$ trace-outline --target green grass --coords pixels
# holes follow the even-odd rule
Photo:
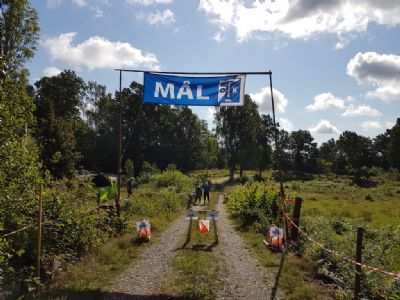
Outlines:
[[[151,186],[143,186],[134,192],[132,199],[127,199],[125,192],[122,193],[121,210],[123,215],[125,215],[128,225],[126,233],[120,236],[107,239],[99,246],[91,249],[89,253],[85,256],[77,263],[69,265],[66,271],[56,277],[39,298],[42,299],[75,299],[79,298],[90,299],[98,299],[106,294],[105,290],[111,278],[123,271],[139,254],[152,244],[157,242],[162,232],[175,220],[177,216],[181,215],[186,207],[185,203],[179,200],[179,206],[173,206],[170,211],[164,207],[166,203],[169,204],[174,200],[168,201],[159,201],[161,208],[154,204],[160,194]],[[134,243],[137,235],[135,222],[148,218],[152,227],[152,237],[150,243]],[[146,201],[153,201],[152,205],[143,210],[146,214],[135,214],[135,208]],[[148,196],[144,198],[144,193]],[[132,207],[131,203],[136,203]]]
[[[373,187],[364,188],[352,184],[351,178],[345,176],[325,175],[315,176],[314,180],[306,181],[292,181],[284,182],[285,192],[290,197],[301,197],[303,201],[301,216],[304,222],[319,217],[324,221],[322,227],[331,222],[339,222],[347,219],[352,219],[352,225],[365,227],[369,236],[378,230],[387,230],[391,233],[396,234],[393,230],[400,225],[400,186],[398,181],[391,180],[387,175],[383,175],[372,177]],[[319,259],[314,262],[309,261],[306,254],[308,260],[289,256],[285,260],[280,283],[280,288],[284,290],[286,299],[331,299],[334,293],[315,283],[316,264],[322,264]],[[237,229],[247,242],[254,254],[265,268],[275,268],[279,261],[275,254],[265,250],[261,243],[262,235],[257,233],[258,227],[251,226],[244,232],[240,232],[244,229]],[[388,252],[388,245],[382,242],[383,237],[378,236],[370,249],[365,249],[365,260],[373,261],[373,265],[380,266],[383,262],[374,259],[379,257],[379,253]],[[351,266],[337,270],[331,269],[347,279],[345,285],[334,294],[344,299],[350,293],[353,280],[353,270]],[[373,293],[373,288],[379,287],[378,292],[383,291],[387,294],[389,285],[396,286],[390,281],[384,281],[377,275],[372,274],[367,277],[368,281],[368,293]],[[344,252],[343,245],[338,245],[336,240],[331,239],[334,235],[323,236],[323,230],[312,233],[316,238],[324,243],[335,243],[330,246],[352,258],[354,251]],[[394,256],[390,256],[389,260],[394,259],[393,263],[387,263],[387,269],[394,271],[398,270],[398,265]],[[279,185],[268,177],[265,184],[272,185]],[[335,257],[329,257],[323,261],[335,261]],[[367,244],[367,235],[363,241]],[[363,292],[367,293],[366,287]],[[391,253],[397,249],[393,248]],[[348,277],[346,272],[350,272]],[[319,232],[322,236],[318,236]],[[351,240],[355,240],[355,236]]]
[[[372,178],[377,186],[369,188],[362,188],[355,185],[351,185],[351,180],[345,177],[337,177],[332,178],[320,177],[311,181],[302,182],[294,181],[284,183],[286,193],[292,197],[296,196],[300,197],[304,200],[302,210],[302,214],[311,215],[322,215],[329,218],[346,217],[354,219],[360,219],[374,226],[390,225],[395,226],[400,225],[400,189],[399,182],[386,180],[383,176]]]

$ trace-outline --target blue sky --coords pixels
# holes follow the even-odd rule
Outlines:
[[[121,67],[147,70],[209,72],[273,71],[274,96],[277,103],[277,119],[286,130],[309,129],[317,142],[322,142],[332,137],[337,138],[344,130],[351,130],[363,135],[373,137],[391,127],[400,113],[400,1],[392,0],[220,0],[32,0],[31,4],[40,14],[41,38],[36,55],[28,65],[32,83],[44,76],[52,76],[65,69],[72,69],[86,81],[96,81],[107,86],[109,92],[113,93],[118,87],[119,74],[112,69]],[[247,76],[246,91],[258,104],[262,113],[270,113],[269,79],[261,76]],[[210,107],[192,108],[196,113],[211,124],[214,109]],[[125,73],[122,86],[126,86],[133,80],[142,82],[142,74]]]

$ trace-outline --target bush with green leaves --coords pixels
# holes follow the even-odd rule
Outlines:
[[[153,176],[159,173],[160,173],[160,171],[158,167],[155,163],[152,164],[146,161],[144,161],[139,179],[139,182],[142,183],[147,183],[151,180]]]
[[[66,253],[75,256],[80,256],[84,254],[94,245],[100,243],[105,233],[111,234],[119,230],[115,214],[106,210],[96,208],[96,191],[88,184],[84,186],[71,183],[67,185],[65,181],[58,181],[46,189],[43,195],[44,203],[44,219],[49,225],[45,226],[44,237],[45,252],[57,254]]]
[[[354,259],[356,242],[356,232],[360,222],[352,219],[342,218],[335,220],[329,220],[325,218],[316,216],[308,216],[302,218],[301,222],[304,229],[311,237],[320,242],[328,248],[336,251],[347,257]],[[390,226],[384,227],[377,229],[365,226],[363,242],[362,259],[363,263],[398,273],[400,269],[400,227],[394,228]],[[355,266],[347,262],[340,257],[332,255],[314,243],[311,243],[304,235],[300,235],[300,248],[306,258],[316,263],[322,272],[339,286],[338,297],[341,298],[351,297],[353,293],[354,287]],[[363,296],[374,299],[397,299],[400,295],[400,282],[392,277],[365,269],[362,270],[362,286],[361,288]]]
[[[237,186],[230,194],[229,202],[228,203],[231,215],[239,219],[244,227],[247,227],[256,222],[260,224],[259,229],[264,232],[269,225],[273,223],[278,223],[277,216],[278,218],[279,208],[278,204],[280,200],[280,192],[276,189],[261,183],[252,183],[242,186]]]
[[[35,141],[28,135],[20,137],[6,137],[1,134],[0,142],[0,236],[10,233],[27,226],[34,226],[36,222],[37,210],[37,194],[41,180],[40,171],[40,165],[38,162],[38,150]],[[2,286],[14,281],[21,281],[27,278],[32,278],[35,276],[33,270],[28,266],[33,262],[34,256],[34,252],[28,249],[35,249],[34,231],[33,227],[28,229],[0,239],[0,291],[2,290]]]
[[[172,189],[166,188],[161,189],[158,193],[150,192],[152,190],[147,187],[141,187],[135,192],[133,201],[128,201],[124,203],[123,210],[129,215],[138,215],[146,217],[155,217],[166,211],[171,212],[175,212],[183,208],[186,204],[186,199],[187,197],[185,193],[176,193],[176,191]]]
[[[174,188],[177,193],[184,191],[189,192],[189,191],[194,189],[194,181],[179,171],[165,171],[165,172],[155,175],[152,181],[156,186],[160,188],[165,187],[169,187]]]

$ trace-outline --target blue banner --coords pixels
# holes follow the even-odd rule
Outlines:
[[[153,103],[175,105],[200,106],[228,106],[243,105],[245,85],[245,75],[239,75],[212,77],[202,77],[180,76],[167,75],[156,73],[144,73],[144,102],[149,103]]]

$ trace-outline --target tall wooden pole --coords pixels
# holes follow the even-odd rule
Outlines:
[[[40,270],[41,262],[42,234],[42,196],[43,184],[40,184],[39,192],[38,207],[38,214],[37,223],[38,221],[37,228],[37,276],[40,281]]]
[[[288,249],[288,232],[287,221],[285,216],[286,212],[285,195],[283,184],[281,167],[280,156],[280,144],[278,138],[278,131],[276,127],[275,109],[273,93],[272,82],[272,73],[271,71],[269,75],[270,83],[270,88],[272,107],[273,118],[274,132],[275,148],[277,155],[277,163],[278,171],[280,186],[281,199],[283,207],[283,216],[284,230],[285,250],[287,253]]]
[[[361,264],[362,262],[362,247],[363,233],[364,229],[362,227],[358,227],[357,230],[356,252],[356,262]],[[356,265],[355,281],[354,298],[354,299],[358,300],[360,295],[361,289],[361,267],[360,265]]]
[[[293,226],[292,225],[291,232],[291,240],[293,241],[297,241],[298,235],[298,230],[297,228],[300,224],[300,217],[302,201],[302,198],[296,197],[295,200],[295,202],[293,210],[293,223],[296,224],[297,227]]]
[[[118,148],[118,166],[117,170],[118,174],[117,175],[117,186],[118,192],[117,190],[116,207],[116,212],[118,217],[120,217],[120,210],[121,188],[121,175],[122,153],[122,70],[120,70],[119,87],[119,124],[118,129],[119,127]]]

